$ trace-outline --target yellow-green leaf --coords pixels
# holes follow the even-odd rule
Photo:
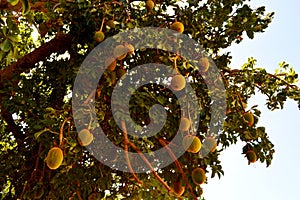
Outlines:
[[[14,42],[18,42],[18,35],[8,35],[7,38]]]
[[[46,128],[42,130],[37,132],[34,134],[34,138],[36,139],[42,134],[45,132],[46,132],[50,129]]]
[[[20,0],[7,0],[7,2],[8,2],[13,6],[17,5],[19,1]]]
[[[11,44],[9,40],[7,39],[6,38],[2,44],[1,43],[1,48],[4,52],[8,52],[10,50]]]

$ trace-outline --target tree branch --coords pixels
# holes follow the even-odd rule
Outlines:
[[[122,129],[123,129],[124,141],[123,139],[125,153],[126,159],[127,164],[134,178],[137,182],[138,183],[142,185],[144,185],[144,184],[136,175],[133,169],[129,158],[128,151],[128,144],[129,142],[127,134],[126,126],[124,121],[121,121]]]
[[[59,146],[61,147],[63,144],[63,132],[64,126],[67,121],[73,119],[70,117],[66,117],[68,118],[65,118],[60,128],[59,139]]]
[[[4,86],[2,85],[4,80],[11,80],[11,79],[15,74],[19,74],[27,69],[31,69],[35,64],[49,56],[53,53],[58,52],[66,52],[64,51],[71,49],[72,39],[70,35],[62,34],[57,34],[55,38],[48,42],[21,58],[16,62],[12,64],[6,68],[0,71],[0,88]]]
[[[297,86],[289,83],[283,79],[279,77],[281,76],[285,76],[287,74],[276,74],[266,73],[266,75],[270,77],[280,81],[284,83],[287,87],[290,87],[294,89],[298,87]],[[234,69],[232,70],[224,68],[223,70],[222,68],[223,71],[228,73],[231,77],[232,74],[232,76],[237,75],[235,74],[241,75],[242,70],[238,69]],[[257,72],[256,70],[255,72]]]

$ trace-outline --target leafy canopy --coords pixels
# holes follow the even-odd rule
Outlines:
[[[248,100],[258,92],[266,96],[266,105],[270,110],[282,109],[287,98],[297,101],[300,107],[300,91],[296,84],[298,76],[287,63],[282,62],[275,73],[269,73],[263,68],[255,67],[255,59],[251,58],[239,69],[233,69],[229,67],[231,55],[225,50],[234,43],[241,43],[244,37],[253,39],[256,34],[264,31],[271,22],[274,13],[266,13],[265,7],[252,8],[246,0],[193,1],[188,0],[183,4],[178,0],[164,1],[143,1],[111,1],[59,0],[42,1],[14,0],[1,0],[0,5],[0,105],[1,112],[0,119],[1,138],[0,143],[0,199],[97,199],[109,199],[124,198],[139,199],[153,197],[160,199],[171,199],[180,196],[173,191],[172,185],[184,186],[183,198],[200,198],[203,192],[201,186],[193,182],[192,169],[201,168],[211,177],[224,175],[219,157],[224,149],[240,140],[246,145],[240,150],[244,155],[249,151],[255,152],[259,161],[269,166],[273,158],[274,148],[264,128],[256,126],[261,113],[256,106],[247,107]],[[73,120],[71,92],[76,75],[85,57],[103,40],[123,31],[141,27],[156,27],[169,28],[176,20],[184,25],[183,33],[200,43],[212,59],[218,68],[222,77],[214,82],[222,81],[226,89],[227,112],[222,131],[217,138],[217,149],[203,158],[194,153],[186,152],[172,164],[162,169],[143,174],[127,173],[109,168],[98,161],[79,143],[78,136],[79,129],[88,128],[92,133],[98,123],[87,123],[85,127],[75,127]],[[156,136],[149,138],[126,137],[114,121],[109,105],[113,89],[122,74],[136,66],[147,63],[159,63],[176,67],[177,71],[190,80],[189,84],[194,88],[199,99],[200,121],[197,129],[190,129],[182,134],[195,134],[203,143],[211,117],[209,93],[199,73],[184,58],[165,51],[153,49],[135,49],[133,53],[118,61],[103,76],[99,81],[96,94],[97,119],[105,131],[106,135],[114,144],[133,152],[150,152],[165,146],[177,132],[180,119],[180,106],[171,92],[156,84],[150,84],[135,91],[130,103],[131,117],[139,124],[144,125],[149,123],[149,108],[157,103],[169,108],[166,124]],[[54,171],[48,168],[45,159],[51,147],[60,147],[63,151],[64,156],[62,165]],[[86,97],[84,107],[74,114],[85,119],[89,119],[89,102],[94,100]],[[252,125],[243,117],[246,112],[252,113],[254,121]],[[94,35],[98,31],[102,31],[99,37],[96,41]],[[187,110],[185,118],[190,116]]]

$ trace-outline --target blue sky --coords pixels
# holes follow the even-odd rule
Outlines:
[[[300,164],[300,150],[299,146],[300,136],[300,112],[295,102],[289,101],[285,104],[284,110],[270,111],[264,106],[265,103],[263,95],[257,95],[250,101],[249,106],[258,104],[262,114],[259,122],[259,126],[265,126],[271,140],[275,145],[275,153],[272,165],[268,168],[259,162],[249,165],[241,153],[242,144],[240,143],[225,150],[221,157],[225,174],[220,180],[218,178],[210,179],[208,185],[203,185],[204,191],[204,197],[208,200],[230,199],[231,200],[286,200],[300,200],[299,184],[300,176],[299,170]],[[274,72],[275,68],[278,68],[278,62],[285,61],[293,66],[297,73],[300,74],[300,54],[298,48],[300,44],[300,29],[299,12],[300,2],[295,0],[255,0],[250,2],[254,6],[262,5],[266,6],[266,11],[275,11],[275,17],[272,23],[265,33],[257,34],[253,40],[245,39],[240,45],[234,45],[228,50],[232,52],[233,59],[231,67],[238,68],[247,61],[248,57],[254,57],[257,61],[257,67],[265,67],[270,72]]]

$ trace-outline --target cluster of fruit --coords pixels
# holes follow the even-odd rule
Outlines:
[[[206,137],[202,145],[200,138],[194,135],[192,135],[188,134],[184,136],[183,141],[183,146],[186,150],[187,152],[194,153],[198,153],[201,149],[202,148],[207,152],[211,153],[215,151],[217,147],[217,142],[215,138],[211,136]],[[199,185],[203,184],[206,180],[206,173],[204,169],[200,167],[199,167],[192,170],[191,177],[194,184]],[[184,193],[185,189],[185,184],[183,180],[181,179],[180,181],[176,181],[173,185],[173,189],[177,196],[181,196]],[[190,129],[191,123],[189,119],[185,117],[181,119],[181,124],[180,122],[179,130],[183,132],[188,131],[189,127]],[[253,150],[248,150],[245,154],[245,156],[250,164],[251,163],[255,163],[257,160],[257,155],[255,151]],[[252,114],[253,113],[248,112],[243,115],[245,116],[244,117],[246,122],[249,126],[252,126],[254,122],[254,118]]]
[[[200,151],[202,144],[200,140],[197,136],[191,135],[186,135],[183,140],[183,145],[184,147],[188,152],[197,153]],[[174,91],[179,91],[183,89],[186,85],[186,82],[185,77],[179,74],[178,74],[174,76],[173,75],[170,86]],[[182,132],[188,131],[191,125],[191,122],[189,118],[183,117],[180,122],[179,130]],[[214,151],[216,147],[217,143],[214,137],[207,137],[204,142],[205,146],[205,148],[208,148],[212,150],[210,151]],[[187,146],[187,144],[190,144],[190,146]]]
[[[200,138],[196,135],[186,134],[183,139],[183,147],[187,152],[194,153],[198,153],[202,148],[206,152],[212,153],[216,150],[217,146],[217,142],[215,138],[211,136],[205,138],[202,145]],[[192,174],[191,172],[192,180],[196,185],[200,185],[204,183],[206,179],[205,170],[199,167],[192,170]],[[186,81],[184,76],[178,74],[173,76],[171,82],[171,88],[175,91],[179,91],[183,89],[186,85]],[[182,180],[180,181],[176,181],[173,185],[173,189],[176,194],[180,196],[184,193],[185,189],[185,185]],[[182,132],[188,131],[191,125],[190,119],[183,117],[180,122],[179,130]],[[245,112],[243,115],[244,120],[248,127],[253,126],[254,122],[254,115],[250,112]],[[245,155],[249,163],[253,163],[257,161],[257,156],[254,150],[250,150],[245,153]],[[201,71],[206,72],[209,67],[209,62],[207,58],[204,57],[199,60],[199,64],[202,68]]]
[[[252,150],[248,150],[245,154],[245,155],[247,159],[249,164],[252,163],[256,162],[257,160],[257,156],[255,151],[251,149]],[[246,123],[249,127],[253,126],[254,122],[254,117],[252,113],[250,112],[245,112],[243,115],[244,119]],[[244,133],[245,135],[251,137],[252,139],[252,136],[249,131],[244,131]]]
[[[64,157],[64,155],[62,149],[59,147],[52,147],[48,152],[48,153],[45,160],[47,165],[49,168],[50,169],[54,170],[60,167],[63,161]],[[78,134],[78,143],[82,146],[86,146],[90,144],[93,140],[94,138],[92,133],[87,129],[82,129]]]
[[[192,179],[193,183],[199,186],[205,182],[207,177],[206,178],[206,174],[205,170],[199,167],[194,169],[193,170],[191,174]],[[174,196],[181,196],[184,192],[186,187],[184,182],[181,178],[179,181],[174,182],[173,186],[172,187],[173,191],[177,194]],[[202,192],[200,193],[204,192],[202,190],[202,188],[200,188]]]

